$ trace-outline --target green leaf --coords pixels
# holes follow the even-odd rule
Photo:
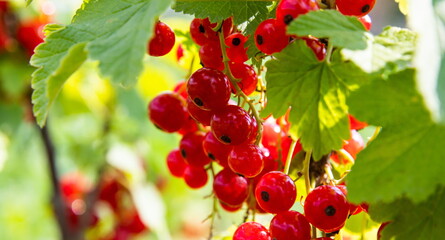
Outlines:
[[[445,185],[443,174],[445,150],[442,143],[445,138],[445,126],[437,125],[433,122],[420,94],[416,90],[413,70],[409,69],[402,72],[391,75],[387,81],[377,80],[353,93],[348,100],[348,104],[353,115],[373,125],[383,127],[378,137],[367,146],[357,157],[355,164],[347,178],[350,201],[374,203],[381,202],[390,202],[404,195],[416,203],[424,200],[434,192],[438,185]]]
[[[342,54],[348,59],[353,61],[364,70],[367,72],[379,75],[383,74],[387,75],[405,68],[411,66],[415,48],[415,44],[417,39],[417,34],[410,30],[396,27],[386,27],[382,32],[382,33],[372,39],[368,39],[368,47],[364,50],[353,51],[346,49],[342,50]]]
[[[147,43],[152,35],[155,18],[168,8],[171,1],[165,0],[94,0],[85,2],[75,16],[71,24],[65,27],[50,24],[46,29],[47,36],[44,43],[37,47],[35,54],[31,60],[31,64],[38,68],[33,75],[33,95],[34,111],[39,125],[43,126],[50,107],[67,78],[88,58],[99,61],[99,67],[102,73],[116,83],[127,86],[134,84],[143,66],[142,60],[146,51]]]
[[[444,202],[445,200],[445,190],[443,187],[436,190],[434,194],[425,201],[419,204],[414,203],[408,199],[404,198],[388,204],[378,204],[370,208],[371,217],[375,220],[381,222],[391,221],[391,223],[386,226],[382,232],[382,240],[393,239],[413,240],[424,239],[442,239],[445,234],[445,208]]]
[[[362,23],[355,17],[344,16],[340,12],[333,10],[325,10],[323,11],[312,11],[297,18],[288,26],[288,33],[300,36],[305,36],[310,35],[319,38],[328,38],[330,43],[331,44],[336,47],[351,49],[356,50],[361,49],[365,49],[367,45],[367,36],[366,31]]]
[[[268,70],[266,74],[268,104],[262,113],[263,117],[273,114],[276,118],[285,114],[289,107],[291,107],[289,120],[292,124],[290,132],[295,138],[299,138],[306,151],[312,150],[314,159],[319,160],[323,155],[342,147],[342,140],[349,138],[348,117],[348,108],[346,104],[346,97],[350,91],[354,90],[368,78],[362,71],[351,62],[343,62],[338,55],[334,53],[334,58],[331,63],[318,61],[310,48],[300,39],[289,46],[281,52],[274,55],[276,59],[267,62],[266,66]]]

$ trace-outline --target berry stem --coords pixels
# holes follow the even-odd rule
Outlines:
[[[312,152],[312,150],[308,150],[310,151],[307,151],[305,156],[304,163],[303,172],[305,179],[306,192],[308,195],[311,190],[310,172],[310,163]]]
[[[329,41],[328,43],[326,57],[325,59],[328,64],[330,64],[331,60],[331,58],[333,50],[333,46]]]
[[[289,175],[290,165],[291,165],[292,157],[294,150],[295,147],[297,143],[298,142],[293,139],[292,140],[288,153],[286,160],[286,164],[284,169],[284,173],[288,175]]]
[[[261,134],[263,130],[262,121],[259,115],[259,113],[255,107],[252,100],[241,90],[237,83],[240,81],[236,79],[233,75],[230,70],[229,63],[229,59],[226,52],[226,46],[224,40],[224,36],[220,28],[218,32],[221,47],[223,58],[224,67],[224,71],[223,71],[228,77],[232,85],[236,90],[236,94],[237,96],[241,96],[246,103],[247,103],[249,107],[252,112],[252,114],[255,119],[257,123],[257,135],[255,143],[258,146],[261,140]]]

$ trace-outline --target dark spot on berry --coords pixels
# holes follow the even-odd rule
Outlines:
[[[242,41],[238,38],[234,38],[233,40],[232,38],[232,43],[234,46],[238,46],[241,42]]]
[[[208,157],[213,160],[217,159],[215,157],[212,153],[208,153]]]
[[[326,215],[328,216],[332,216],[335,215],[336,211],[336,210],[333,206],[329,205],[329,206],[324,209],[326,210],[324,210]]]
[[[237,173],[235,174],[239,175],[237,176],[244,177],[244,175]]]
[[[261,194],[261,199],[266,202],[268,202],[270,199],[269,193],[265,191],[262,191]]]
[[[180,149],[182,150],[180,151],[183,158],[186,158],[187,155],[185,150],[184,149]]]
[[[292,15],[288,14],[284,16],[284,23],[287,25],[289,25],[293,20],[294,19]]]
[[[203,25],[201,23],[199,27],[199,32],[204,33],[205,33],[205,29]]]
[[[370,6],[371,5],[367,4],[363,6],[361,10],[362,13],[365,13],[369,11],[370,7]]]
[[[228,136],[224,135],[220,137],[221,140],[226,143],[231,143],[231,140]]]
[[[263,43],[263,37],[261,35],[257,35],[256,40],[259,45],[262,45]]]
[[[197,98],[196,99],[195,97],[194,102],[197,106],[203,106],[204,105],[201,99]]]

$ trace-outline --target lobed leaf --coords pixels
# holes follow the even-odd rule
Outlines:
[[[30,63],[38,69],[34,72],[32,86],[34,90],[33,95],[34,113],[40,126],[44,125],[51,105],[66,80],[88,57],[99,62],[99,67],[103,75],[107,76],[114,82],[126,86],[134,84],[142,68],[142,62],[147,46],[147,42],[152,35],[155,18],[169,7],[171,0],[94,0],[86,1],[82,7],[76,14],[71,24],[65,27],[50,24],[45,31],[47,35],[45,42],[37,47]]]

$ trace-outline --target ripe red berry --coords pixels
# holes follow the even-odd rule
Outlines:
[[[231,62],[242,63],[248,60],[247,52],[247,48],[244,47],[245,43],[246,42],[248,38],[242,34],[240,33],[234,33],[225,38],[225,43],[227,47],[226,49],[227,55]]]
[[[17,34],[17,40],[25,49],[28,53],[30,55],[34,54],[34,49],[41,43],[44,41],[44,35],[43,30],[45,23],[35,19],[33,19],[33,20],[21,23],[22,24],[18,27]]]
[[[173,92],[177,93],[182,97],[184,98],[182,99],[187,99],[188,97],[188,95],[186,89],[186,81],[182,81],[178,82],[175,86],[173,90]]]
[[[261,172],[264,167],[263,153],[261,149],[257,145],[251,144],[244,144],[240,145],[234,146],[229,156],[228,162],[230,169],[235,172],[242,175],[247,178],[251,178],[256,176],[261,173]]]
[[[342,14],[347,15],[351,15],[360,17],[365,15],[369,13],[372,9],[374,7],[375,1],[376,0],[337,0],[336,3],[338,9]]]
[[[227,106],[214,114],[211,121],[211,125],[212,131],[215,137],[224,144],[237,145],[244,143],[247,141],[252,133],[254,121],[255,121],[245,110],[238,106],[234,105],[227,105]]]
[[[381,224],[378,230],[377,235],[377,240],[380,240],[381,238],[382,231],[385,229],[388,224],[390,224],[390,222],[385,222]]]
[[[255,222],[246,222],[239,226],[235,232],[233,236],[233,240],[271,240],[271,238],[269,233],[267,229],[259,223]]]
[[[235,212],[241,209],[242,208],[242,204],[236,206],[232,206],[220,201],[219,202],[220,204],[223,209],[229,212]]]
[[[181,155],[180,150],[178,149],[174,149],[168,154],[167,159],[167,166],[171,174],[176,177],[182,177],[184,174],[185,169],[187,166],[187,164]]]
[[[195,132],[198,131],[198,126],[195,120],[189,115],[185,121],[182,127],[178,131],[179,134],[184,135],[191,132]]]
[[[364,15],[366,16],[359,17],[358,19],[364,26],[367,31],[369,31],[371,29],[372,25],[372,21],[369,15]]]
[[[342,148],[351,155],[352,158],[355,159],[357,155],[360,151],[364,149],[365,145],[363,139],[360,134],[355,130],[351,130],[351,137],[349,140],[345,140]],[[350,163],[347,158],[339,160],[338,154],[334,153],[331,155],[331,159],[335,162],[339,164],[346,164]]]
[[[368,124],[364,122],[362,122],[358,120],[353,116],[349,114],[349,117],[350,129],[359,130],[364,128],[368,126]]]
[[[186,103],[187,101],[187,109],[191,117],[200,123],[205,126],[209,126],[213,115],[213,111],[210,111],[204,110],[195,105],[190,98],[187,98]]]
[[[306,43],[312,50],[316,56],[319,61],[322,61],[325,57],[326,53],[326,49],[325,45],[316,39],[314,38],[304,37],[306,38],[302,38],[306,41]]]
[[[255,197],[257,201],[261,208],[270,213],[277,213],[287,211],[291,208],[295,201],[297,192],[295,185],[292,179],[287,175],[281,172],[277,171],[273,171],[264,175],[260,180],[257,185],[255,189]]]
[[[349,210],[349,214],[351,215],[355,215],[361,212],[363,210],[357,205],[353,204],[349,202],[348,203],[350,207]],[[346,185],[340,184],[335,187],[338,187],[340,189],[347,199],[347,189]]]
[[[281,24],[274,19],[268,19],[260,23],[256,30],[254,35],[255,39],[255,43],[258,49],[263,52],[270,55],[274,53],[279,52],[287,46],[289,42],[289,37],[286,33],[286,25]]]
[[[319,9],[318,4],[313,0],[281,0],[277,7],[276,13],[276,17],[277,19],[280,23],[288,25],[292,20],[296,18],[300,15],[305,14],[310,11],[317,10]]]
[[[224,70],[224,66],[222,52],[221,47],[219,41],[209,41],[201,47],[199,51],[199,55],[201,62],[204,67],[220,70],[220,71]]]
[[[286,211],[277,214],[271,221],[269,229],[272,239],[279,240],[311,240],[311,228],[309,223],[306,219],[304,215],[296,211]]]
[[[214,69],[208,68],[201,68],[193,73],[189,79],[187,83],[187,91],[189,96],[198,107],[205,110],[215,110],[220,109],[227,105],[228,101],[230,98],[230,87],[229,80],[226,75],[219,71]]]
[[[208,176],[206,170],[202,167],[187,166],[184,172],[184,176],[183,177],[187,185],[191,188],[195,189],[203,187],[207,183],[208,179]]]
[[[149,118],[153,123],[157,127],[162,130],[168,132],[173,132],[177,131],[181,128],[188,117],[187,109],[185,107],[185,103],[181,100],[180,96],[174,93],[167,92],[161,94],[157,96],[149,103],[148,108],[148,112]]]
[[[190,33],[192,38],[195,43],[201,46],[205,44],[209,41],[217,41],[218,39],[218,33],[212,30],[212,28],[216,27],[216,24],[211,24],[208,18],[204,19],[195,18],[191,23],[190,26]],[[224,21],[223,26],[223,30],[224,36],[225,36],[229,35],[232,31],[233,27],[232,19],[230,18],[225,20]]]
[[[215,161],[223,167],[228,167],[228,159],[229,155],[232,150],[233,147],[231,145],[227,145],[222,143],[217,139],[214,136],[212,132],[208,132],[205,137],[203,141],[203,147],[204,151],[209,158]]]
[[[248,193],[248,183],[247,179],[242,176],[236,174],[229,169],[225,168],[218,173],[214,178],[213,189],[215,194],[219,200],[227,204],[232,206],[236,206],[240,205],[247,199]]]
[[[336,231],[340,229],[344,226],[346,220],[349,214],[349,205],[344,194],[342,193],[340,189],[334,186],[327,185],[323,185],[316,188],[310,192],[306,198],[304,205],[304,209],[305,215],[308,221],[314,226],[325,232],[332,232]]]
[[[151,56],[163,56],[170,52],[173,47],[175,43],[175,37],[174,33],[170,27],[164,23],[159,21],[158,21],[155,26],[154,35],[149,42],[148,47],[148,54]]]
[[[258,81],[257,75],[253,67],[249,65],[242,63],[230,63],[229,66],[231,72],[235,78],[240,79],[240,82],[237,83],[241,90],[247,95],[249,95],[253,93],[256,89]],[[234,93],[236,93],[236,89],[231,85],[233,94]]]
[[[204,137],[204,133],[200,132],[195,132],[193,133],[189,133],[183,136],[180,142],[180,149],[181,155],[185,160],[189,164],[196,167],[202,167],[210,163],[210,158],[208,158],[204,152],[202,145]]]

